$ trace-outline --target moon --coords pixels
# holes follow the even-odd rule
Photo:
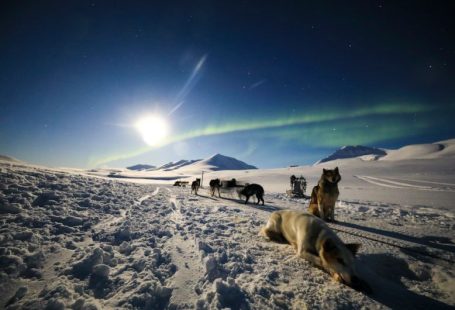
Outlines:
[[[167,137],[168,133],[168,125],[165,119],[157,115],[149,115],[140,119],[135,123],[135,127],[142,137],[145,143],[151,146],[156,146],[160,144]]]

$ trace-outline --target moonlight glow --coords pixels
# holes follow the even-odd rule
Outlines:
[[[165,120],[159,116],[155,115],[150,115],[140,119],[136,122],[135,127],[141,135],[145,143],[151,146],[156,146],[160,144],[168,134],[168,126]]]

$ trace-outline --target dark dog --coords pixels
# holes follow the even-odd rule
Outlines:
[[[198,178],[196,180],[192,182],[191,188],[191,192],[192,194],[194,190],[195,195],[199,194],[197,193],[199,188],[201,184],[200,185],[201,180],[202,179]]]
[[[264,205],[264,201],[263,197],[264,193],[264,190],[262,186],[258,184],[248,184],[250,185],[246,185],[240,192],[240,195],[242,195],[246,197],[245,205],[246,204],[247,204],[250,197],[254,195],[256,195],[257,199],[258,199],[257,203],[258,205],[260,201],[262,201],[262,205]]]
[[[221,187],[224,188],[232,188],[237,186],[237,182],[235,178],[234,178],[230,180],[222,180],[221,183]]]
[[[215,194],[216,189],[218,192],[219,197],[221,198],[220,192],[220,188],[221,184],[220,179],[211,179],[209,183],[211,195],[213,197]]]

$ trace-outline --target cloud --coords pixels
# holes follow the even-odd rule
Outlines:
[[[254,83],[249,86],[249,89],[253,89],[258,87],[267,82],[267,80],[265,79],[261,79],[263,80],[260,80]]]
[[[177,102],[177,103],[171,110],[168,115],[170,115],[180,108],[183,104],[184,100],[195,86],[199,80],[200,78],[200,73],[205,63],[207,58],[207,53],[200,58],[200,59],[196,65],[193,69],[190,75],[181,89],[177,94],[175,98],[175,102]]]

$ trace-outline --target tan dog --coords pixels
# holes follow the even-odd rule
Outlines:
[[[317,186],[314,187],[312,191],[311,198],[308,211],[312,214],[321,218],[326,221],[335,221],[334,211],[336,202],[339,196],[338,183],[341,179],[338,167],[332,170],[324,169],[321,177],[319,181]]]
[[[307,260],[316,266],[326,270],[337,281],[348,285],[356,289],[369,288],[366,284],[356,276],[354,260],[354,256],[360,247],[360,244],[344,244],[334,232],[320,219],[305,212],[286,210],[273,212],[269,219],[267,225],[260,230],[260,235],[265,236],[274,241],[282,242],[285,241],[292,245],[296,251],[296,255]]]

